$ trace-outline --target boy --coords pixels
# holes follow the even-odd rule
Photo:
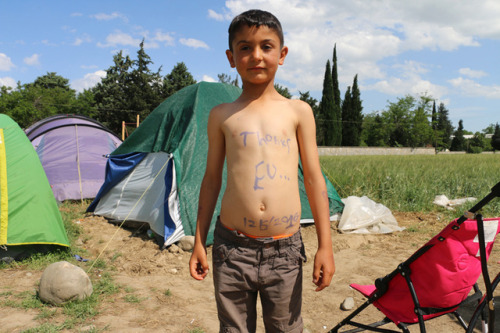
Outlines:
[[[301,304],[302,290],[302,261],[306,259],[300,233],[301,208],[298,187],[298,173],[299,153],[303,164],[305,186],[317,230],[318,246],[314,264],[313,281],[318,292],[329,285],[335,270],[329,220],[329,205],[326,187],[320,167],[316,143],[315,123],[311,108],[307,103],[282,97],[274,88],[274,78],[279,65],[283,64],[288,51],[284,43],[280,22],[270,13],[258,10],[250,10],[235,17],[229,28],[229,50],[225,51],[231,67],[236,68],[242,80],[243,91],[240,97],[232,103],[218,105],[210,111],[207,130],[209,144],[206,171],[201,186],[194,248],[189,264],[192,277],[202,281],[209,271],[205,243],[221,185],[224,160],[227,159],[227,183],[214,233],[213,258],[215,291],[221,332],[256,332],[256,294],[260,294],[264,323],[267,332],[302,332]]]

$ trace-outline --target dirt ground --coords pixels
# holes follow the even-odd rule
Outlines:
[[[98,257],[106,263],[104,270],[109,271],[120,291],[103,300],[96,316],[67,332],[140,332],[209,333],[218,332],[218,325],[211,274],[202,282],[191,279],[188,269],[189,252],[163,250],[142,231],[120,228],[97,216],[83,216],[72,222],[82,225],[83,232],[78,242],[86,254],[79,255],[93,261]],[[440,214],[401,213],[393,212],[400,226],[405,227],[405,231],[387,235],[367,235],[341,234],[336,231],[336,221],[332,225],[336,271],[331,287],[315,293],[312,277],[313,260],[317,243],[314,225],[303,225],[302,232],[309,260],[304,264],[303,315],[306,332],[327,332],[351,312],[341,310],[340,306],[346,297],[353,297],[357,307],[365,299],[350,288],[349,283],[371,284],[376,278],[385,276],[448,223]],[[0,332],[18,332],[39,326],[46,322],[61,324],[64,320],[64,314],[60,310],[48,319],[43,319],[39,310],[29,310],[2,306],[0,310]],[[0,296],[36,290],[43,270],[9,269],[0,270]],[[428,332],[460,332],[460,326],[453,317],[444,316],[428,322]],[[500,244],[496,244],[489,262],[491,276],[495,276],[500,270]],[[365,311],[362,317],[369,322],[382,319],[381,313],[373,307]],[[101,270],[92,269],[89,273],[93,279],[99,279]],[[86,270],[91,264],[73,261]],[[465,308],[465,319],[470,317],[470,309]],[[258,332],[264,332],[263,325],[259,320]],[[500,303],[500,294],[497,290],[495,299]],[[419,331],[417,326],[412,326],[410,330],[415,332]],[[500,322],[495,325],[500,331]],[[386,328],[395,328],[392,324]]]

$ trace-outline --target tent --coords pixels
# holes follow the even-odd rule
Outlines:
[[[55,115],[36,122],[25,131],[37,152],[55,196],[58,201],[71,200],[82,200],[86,198],[94,198],[104,181],[106,163],[108,155],[112,152],[121,144],[121,140],[103,125],[90,118],[78,115]]]
[[[59,248],[69,247],[69,243],[60,213],[39,159],[29,140],[21,128],[9,116],[0,114],[0,258],[8,258],[21,259],[33,252]]]
[[[87,211],[114,220],[147,222],[155,233],[163,238],[164,247],[177,241],[184,235],[194,235],[196,223],[199,189],[205,170],[208,147],[206,129],[209,111],[218,104],[234,101],[242,92],[239,88],[227,84],[202,82],[182,89],[167,99],[155,109],[135,131],[111,154],[106,169],[106,181]],[[343,204],[331,183],[327,181],[332,215],[342,210]],[[302,219],[310,219],[312,216],[301,179]],[[214,217],[207,241],[209,245],[213,240]],[[221,194],[217,203],[216,210],[220,210]],[[221,189],[222,194],[225,188],[224,182]]]

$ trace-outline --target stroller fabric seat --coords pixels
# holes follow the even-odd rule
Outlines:
[[[468,296],[481,274],[481,261],[479,248],[477,220],[466,220],[459,225],[456,218],[420,249],[421,255],[409,265],[408,270],[405,274],[409,274],[425,320],[454,311]],[[419,321],[409,287],[406,279],[401,273],[390,279],[382,296],[374,301],[373,305],[381,311],[385,316],[396,324],[403,323],[411,324]],[[496,236],[500,231],[500,218],[484,219],[484,225],[487,260],[491,251]],[[357,290],[365,296],[370,297],[379,291],[376,285],[365,285],[351,284],[350,286]]]

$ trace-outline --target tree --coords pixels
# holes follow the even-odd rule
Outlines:
[[[388,145],[392,147],[410,146],[411,112],[414,108],[416,103],[415,98],[410,95],[408,95],[403,98],[398,98],[397,103],[390,102],[387,110],[382,112],[382,116],[389,132]]]
[[[283,96],[284,97],[290,99],[292,98],[292,94],[289,91],[287,87],[279,85],[280,84],[275,83],[274,86],[277,92]]]
[[[349,119],[348,119],[351,123],[353,135],[352,142],[353,146],[358,146],[361,142],[361,138],[363,117],[362,110],[363,110],[358,83],[358,75],[356,74],[354,78],[351,93],[351,111],[349,114]]]
[[[331,61],[327,60],[323,85],[322,98],[319,109],[318,116],[316,120],[317,126],[317,144],[320,146],[330,146],[334,145],[334,137],[332,132],[336,130],[336,126],[334,124],[334,98],[332,82],[331,69],[330,62]]]
[[[355,138],[357,135],[354,125],[352,121],[352,113],[353,109],[352,107],[351,92],[351,88],[352,87],[348,86],[342,104],[342,109],[341,113],[342,121],[342,146],[355,146],[359,145],[359,141],[355,143]]]
[[[233,80],[231,76],[224,73],[216,75],[218,76],[218,78],[219,82],[227,84],[237,86],[235,87],[239,87],[238,78],[238,76]]]
[[[451,136],[453,132],[454,128],[451,123],[448,117],[448,112],[449,112],[443,103],[440,103],[437,112],[436,123],[437,121],[436,128],[437,131],[436,136],[436,148],[440,148],[444,150],[449,149],[451,144]]]
[[[454,136],[451,142],[450,151],[465,151],[466,149],[466,141],[464,137],[464,133],[463,122],[462,120],[459,120],[459,124],[458,129],[454,132]]]
[[[128,87],[133,84],[132,78],[129,72],[132,68],[134,63],[127,54],[124,58],[122,50],[112,57],[114,65],[110,67],[106,70],[106,76],[91,90],[94,94],[94,99],[97,110],[98,110],[96,119],[102,123],[117,134],[121,132],[122,121],[130,122],[133,116],[135,110],[131,109],[129,91]]]
[[[311,97],[309,91],[303,93],[299,91],[300,97],[299,99],[309,104],[312,110],[316,120],[317,116],[319,109],[318,101],[315,98]]]
[[[338,69],[337,62],[336,47],[336,43],[334,46],[332,62],[332,82],[334,98],[334,102],[335,104],[338,108],[340,110],[342,106],[341,105],[341,99],[338,78]]]
[[[364,143],[368,146],[379,147],[387,146],[388,138],[388,134],[387,127],[384,122],[383,118],[377,113],[372,113],[364,117],[362,135]]]
[[[494,133],[491,140],[491,146],[492,146],[494,150],[500,150],[500,127],[498,123],[495,126]]]
[[[164,98],[166,98],[183,88],[191,85],[196,83],[196,81],[188,70],[186,66],[183,62],[178,62],[174,67],[170,74],[166,75],[163,82],[165,91]]]

